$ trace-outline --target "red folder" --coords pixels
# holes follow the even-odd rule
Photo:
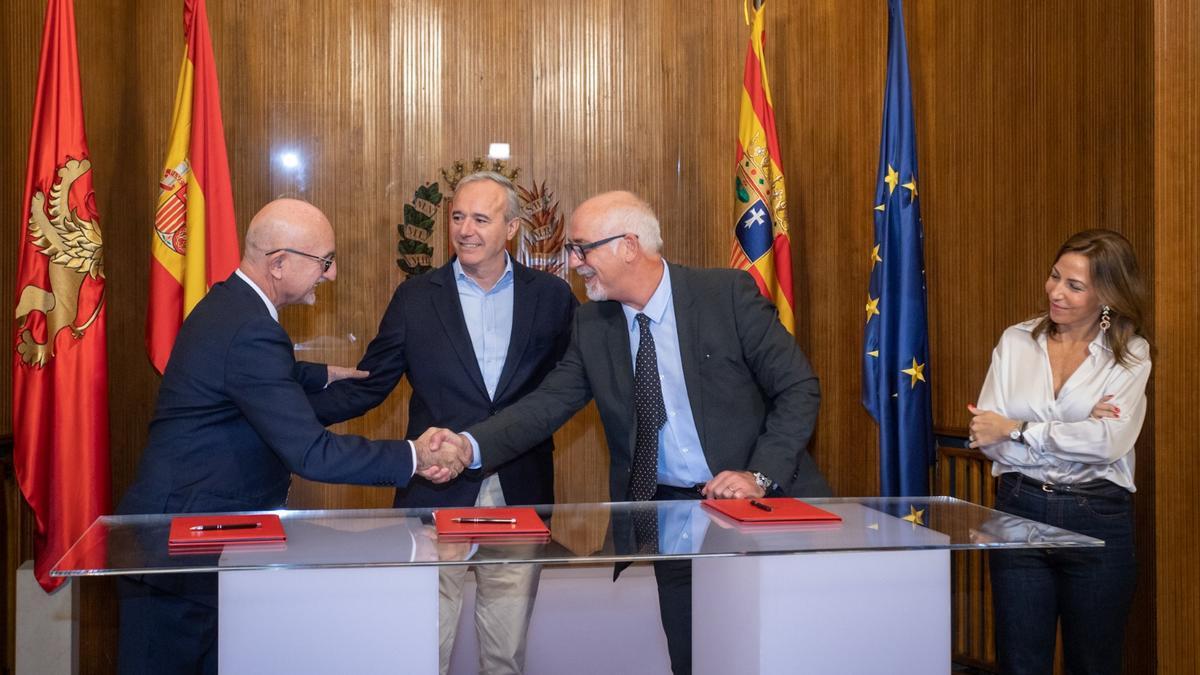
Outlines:
[[[521,507],[517,508],[470,508],[440,509],[434,512],[434,520],[439,539],[479,539],[494,540],[498,539],[528,541],[548,540],[550,534],[549,530],[533,508]],[[479,519],[490,522],[464,522],[460,519]]]
[[[180,516],[172,519],[168,541],[170,549],[177,549],[199,547],[211,547],[218,544],[227,544],[277,542],[286,541],[286,535],[279,516],[275,514],[242,515]]]
[[[186,544],[180,545],[168,544],[168,552],[170,556],[185,555],[219,555],[225,552],[227,545],[230,551],[235,550],[240,553],[255,552],[274,552],[287,550],[287,544],[283,541],[266,541],[262,542],[235,542],[204,544]]]
[[[840,523],[843,519],[838,515],[811,505],[798,499],[783,497],[785,498],[737,499],[707,499],[702,501],[703,506],[743,523]],[[756,506],[750,502],[756,502],[769,507],[769,511]]]

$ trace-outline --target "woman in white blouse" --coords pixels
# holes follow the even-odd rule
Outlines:
[[[994,350],[991,365],[976,406],[971,406],[970,442],[993,461],[992,473],[998,477],[996,509],[1105,540],[1105,548],[995,551],[990,556],[999,667],[1004,674],[1052,672],[1056,625],[1061,618],[1065,661],[1070,673],[1120,673],[1124,629],[1134,590],[1136,572],[1133,525],[1134,447],[1146,414],[1146,387],[1151,368],[1150,347],[1141,332],[1145,293],[1132,248],[1126,239],[1112,231],[1090,230],[1072,236],[1060,248],[1045,285],[1049,308],[1037,318],[1007,328]]]

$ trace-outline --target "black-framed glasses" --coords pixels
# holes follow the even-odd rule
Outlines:
[[[323,257],[310,254],[290,248],[280,248],[267,252],[267,256],[282,252],[286,252],[305,257],[319,262],[322,266],[322,273],[327,272],[334,263],[336,254],[332,253],[327,257]]]
[[[583,244],[575,242],[565,242],[564,247],[568,255],[575,254],[581,261],[586,262],[586,256],[588,252],[605,244],[624,237],[629,233],[621,233],[623,234],[614,235],[594,242]]]

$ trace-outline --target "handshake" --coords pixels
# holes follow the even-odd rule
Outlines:
[[[416,452],[417,465],[415,473],[436,484],[444,483],[457,477],[473,460],[473,452],[471,442],[464,436],[443,428],[431,427],[413,442]]]

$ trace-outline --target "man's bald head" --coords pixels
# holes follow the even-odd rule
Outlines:
[[[584,279],[589,299],[596,301],[613,300],[641,310],[660,283],[664,268],[660,252],[662,244],[658,220],[649,204],[634,194],[626,191],[616,191],[601,194],[584,201],[573,211],[568,227],[568,240],[581,245],[581,251],[568,255],[568,265]]]
[[[246,236],[246,251],[243,264],[253,257],[261,258],[265,253],[283,248],[296,248],[300,250],[312,250],[309,245],[321,243],[322,238],[332,242],[333,234],[331,223],[318,208],[307,202],[295,199],[286,198],[272,201],[261,208],[251,220]]]
[[[298,303],[312,304],[315,300],[315,286],[324,281],[336,278],[336,263],[326,269],[323,259],[332,259],[334,252],[334,233],[328,218],[316,207],[304,201],[286,198],[273,201],[264,206],[252,219],[246,234],[243,258],[240,267],[268,296],[277,307]]]
[[[660,252],[662,247],[661,231],[658,220],[649,204],[635,194],[627,191],[613,191],[600,194],[586,200],[578,206],[572,215],[572,221],[593,222],[597,229],[592,233],[595,239],[626,232],[637,236],[640,245],[644,251],[651,254]]]

